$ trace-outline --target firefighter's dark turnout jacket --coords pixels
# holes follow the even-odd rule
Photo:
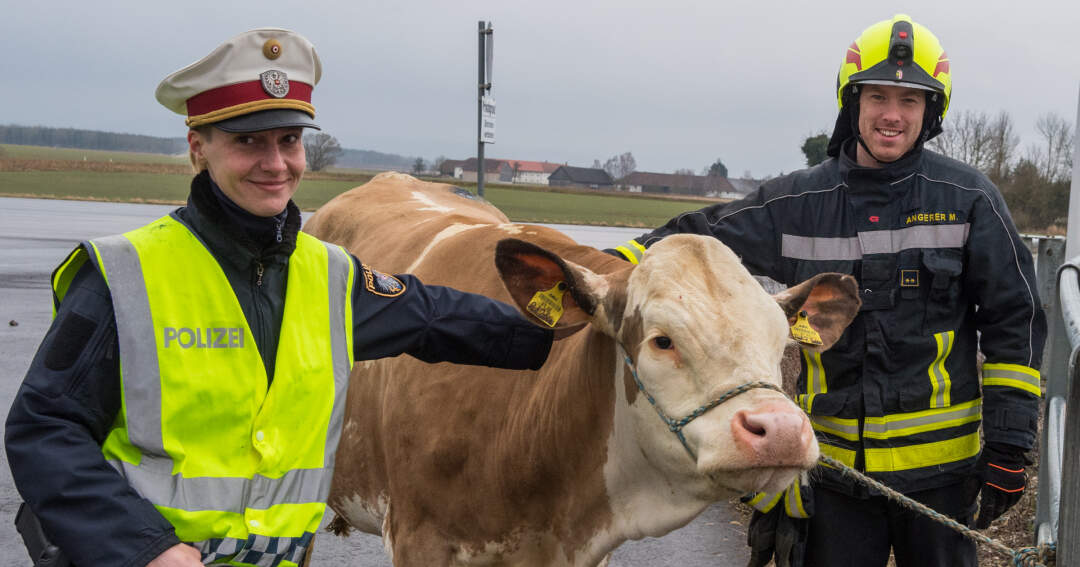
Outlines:
[[[803,351],[798,402],[809,415],[823,452],[905,493],[948,485],[974,473],[981,422],[986,440],[1030,449],[1035,441],[1040,385],[1039,365],[1047,327],[1037,292],[1032,256],[1020,239],[998,189],[977,170],[925,149],[878,170],[859,167],[845,152],[814,167],[771,180],[745,199],[686,213],[617,249],[635,263],[648,247],[670,234],[683,232],[714,235],[734,250],[750,271],[791,286],[824,271],[852,274],[858,282],[863,307],[835,347],[819,355]],[[851,493],[857,491],[828,470],[820,482]],[[981,393],[976,359],[980,337],[985,360]]]

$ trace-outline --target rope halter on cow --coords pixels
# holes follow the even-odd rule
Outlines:
[[[762,381],[755,381],[746,383],[731,389],[718,398],[699,407],[685,417],[676,420],[667,416],[650,393],[645,388],[639,377],[633,362],[629,356],[625,356],[625,361],[639,390],[643,393],[656,412],[668,427],[669,430],[675,434],[693,461],[698,458],[687,442],[682,430],[688,424],[708,411],[722,403],[741,394],[757,388],[764,388],[783,393],[782,389],[775,385]]]

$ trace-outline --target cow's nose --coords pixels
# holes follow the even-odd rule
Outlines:
[[[757,466],[789,466],[806,467],[813,464],[810,460],[815,458],[815,440],[813,431],[805,414],[793,404],[778,401],[761,405],[754,408],[739,410],[731,420],[732,433],[737,446],[744,456]]]

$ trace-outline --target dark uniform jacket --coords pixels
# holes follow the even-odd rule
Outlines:
[[[734,250],[750,271],[791,286],[824,271],[852,274],[859,283],[862,308],[836,346],[821,355],[803,352],[798,401],[809,414],[824,453],[906,492],[947,485],[971,474],[979,448],[980,417],[986,440],[1030,449],[1035,441],[1040,386],[1038,370],[1047,327],[1037,293],[1032,257],[1019,237],[1000,193],[990,181],[973,168],[925,149],[881,169],[860,168],[846,151],[814,167],[771,180],[745,199],[684,214],[619,248],[633,262],[661,237],[680,232],[714,235]],[[827,470],[822,481],[851,493],[856,491]],[[976,357],[980,347],[986,358],[981,389]]]
[[[100,446],[117,417],[121,402],[116,325],[109,291],[101,275],[87,262],[75,277],[13,403],[6,425],[6,449],[16,486],[42,524],[48,536],[78,565],[142,566],[178,541],[170,524],[104,460]],[[553,333],[529,323],[511,306],[477,295],[425,284],[408,275],[396,276],[406,287],[398,297],[379,296],[366,288],[359,261],[353,258],[357,275],[353,298],[354,360],[376,359],[406,353],[427,362],[444,361],[518,369],[537,369],[544,363],[553,338]],[[300,225],[300,212],[291,201],[286,214],[270,220],[251,216],[227,199],[203,172],[194,179],[188,205],[171,213],[198,235],[221,265],[242,307],[271,380],[284,306],[288,264]]]

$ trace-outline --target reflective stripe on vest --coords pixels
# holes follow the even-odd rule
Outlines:
[[[832,261],[841,260],[846,261],[861,260],[864,255],[875,254],[893,254],[910,249],[941,248],[961,248],[966,242],[970,229],[970,223],[960,224],[920,225],[900,229],[859,232],[855,237],[813,237],[782,234],[781,241],[781,255],[786,258],[805,260]]]
[[[827,393],[827,387],[825,371],[821,359],[820,353],[811,351],[806,349],[801,349],[806,366],[807,386],[806,390],[808,394],[801,394],[797,396],[797,403],[806,413],[811,414],[814,399],[817,395]]]
[[[223,271],[196,236],[180,222],[167,216],[133,232],[92,241],[88,248],[111,290],[118,328],[123,405],[117,427],[111,431],[102,449],[107,460],[174,525],[179,539],[195,544],[204,554],[249,564],[290,564],[298,562],[323,516],[344,416],[344,402],[352,356],[352,309],[353,263],[345,251],[300,232],[289,264],[286,298],[273,384],[268,391],[266,372],[242,310]]]
[[[951,402],[951,379],[945,365],[947,359],[950,354],[954,344],[954,330],[934,334],[937,350],[936,359],[929,365],[928,372],[931,383],[931,395],[929,403],[930,408],[941,408],[948,407]]]
[[[1039,371],[1033,368],[1017,364],[997,363],[985,363],[982,370],[984,387],[1009,387],[1022,390],[1041,398],[1041,376]]]
[[[617,246],[615,249],[621,253],[627,260],[634,264],[638,264],[643,256],[646,250],[644,246],[640,244],[635,240],[631,239],[623,245]]]

